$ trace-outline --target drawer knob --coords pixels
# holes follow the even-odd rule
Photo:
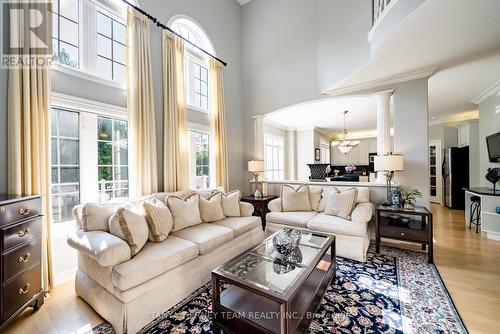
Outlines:
[[[25,208],[21,208],[19,211],[20,214],[23,215],[28,215],[31,211],[29,207]]]
[[[23,288],[19,288],[18,293],[20,295],[25,294],[29,291],[30,287],[30,285],[28,282]]]
[[[23,256],[21,256],[18,258],[18,262],[21,263],[25,263],[29,260],[30,256],[30,253],[29,252],[27,253]]]
[[[24,229],[26,230],[22,230],[18,232],[18,236],[20,237],[24,237],[30,234],[30,229],[28,228]]]
[[[405,236],[405,233],[401,233],[401,236]]]
[[[3,205],[1,208],[0,206],[0,213],[4,213],[6,209],[5,208]]]

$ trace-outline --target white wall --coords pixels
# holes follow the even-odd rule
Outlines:
[[[428,118],[428,92],[427,79],[421,79],[394,85],[394,152],[404,154],[404,172],[396,173],[396,179],[402,185],[418,189],[422,192],[424,198],[416,203],[429,206],[429,158],[428,153],[429,149]]]
[[[443,148],[456,147],[458,144],[458,132],[455,123],[445,124],[444,122],[439,124],[434,124],[429,126],[429,140],[440,140]]]
[[[500,96],[494,95],[479,104],[479,154],[480,164],[479,177],[481,186],[486,186],[491,188],[492,184],[486,180],[485,176],[488,168],[500,167],[500,163],[493,163],[489,162],[486,142],[485,138],[489,135],[496,133],[500,131],[500,113],[495,113],[495,108],[500,105]],[[499,188],[500,184],[497,184],[497,188]]]
[[[245,147],[254,146],[254,134],[251,117],[258,114],[265,114],[290,105],[322,98],[321,91],[333,84],[340,78],[364,64],[369,58],[369,48],[367,37],[371,24],[371,2],[367,0],[334,1],[328,0],[254,0],[242,7],[242,44],[244,91],[243,104],[246,112]],[[247,154],[246,158],[251,159],[251,155]]]
[[[296,168],[297,172],[296,179],[299,180],[307,180],[311,174],[310,169],[307,165],[314,163],[314,129],[310,129],[308,130],[300,130],[296,131]]]

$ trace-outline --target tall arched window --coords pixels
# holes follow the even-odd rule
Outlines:
[[[207,112],[209,108],[208,99],[208,61],[209,59],[207,55],[188,43],[185,43],[185,75],[187,106]],[[192,43],[213,54],[216,53],[207,35],[199,25],[192,20],[185,17],[181,17],[173,20],[170,26],[174,31]]]
[[[188,123],[190,189],[203,189],[210,188],[213,184],[214,175],[213,158],[210,153],[210,133],[207,117],[206,123]],[[185,43],[185,78],[186,100],[188,112],[195,111],[209,113],[209,89],[208,85],[209,75],[209,56],[188,43]],[[202,28],[194,21],[184,16],[178,16],[171,19],[170,28],[193,44],[215,55],[215,50],[209,38]]]

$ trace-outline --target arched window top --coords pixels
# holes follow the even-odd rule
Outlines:
[[[196,22],[190,18],[183,16],[174,16],[170,21],[169,25],[171,29],[186,39],[190,42],[207,51],[215,55],[215,51],[213,45],[208,36],[201,26]],[[202,55],[200,51],[186,43],[186,47],[191,53],[198,54],[205,59],[205,54]]]

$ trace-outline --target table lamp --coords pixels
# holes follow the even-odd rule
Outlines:
[[[394,176],[395,171],[404,171],[404,162],[403,155],[390,153],[385,155],[378,155],[374,157],[374,167],[375,171],[381,171],[385,172],[386,180],[386,203],[389,203],[389,196],[391,189],[391,183]]]
[[[260,191],[259,190],[258,182],[259,174],[264,171],[264,161],[262,160],[250,160],[252,161],[248,161],[248,170],[254,177],[254,181],[256,184],[256,188],[255,192],[253,196],[256,197],[262,197],[262,195]]]

